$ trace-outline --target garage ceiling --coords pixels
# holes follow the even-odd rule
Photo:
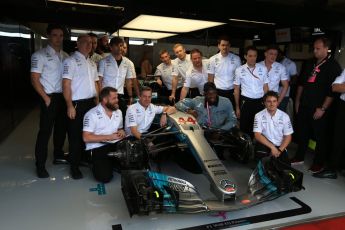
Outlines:
[[[47,23],[56,22],[64,24],[69,27],[84,29],[99,30],[106,31],[112,33],[131,20],[140,14],[146,14],[218,21],[227,23],[226,25],[206,31],[212,34],[227,33],[236,34],[240,37],[244,37],[266,28],[272,28],[272,25],[262,25],[249,23],[233,22],[228,20],[232,18],[270,22],[276,23],[275,28],[292,27],[321,27],[326,28],[344,22],[345,5],[345,1],[341,0],[266,0],[214,1],[196,1],[176,0],[172,1],[156,0],[126,0],[72,0],[78,2],[83,2],[108,5],[114,7],[108,8],[100,7],[84,6],[77,4],[67,4],[55,2],[48,0],[31,0],[27,1],[13,0],[2,0],[0,3],[1,10],[0,11],[2,19],[13,19],[22,23],[33,22]]]

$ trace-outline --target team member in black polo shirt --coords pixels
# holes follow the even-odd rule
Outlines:
[[[314,43],[314,58],[305,64],[305,68],[301,72],[299,79],[296,97],[295,106],[297,116],[298,149],[295,157],[292,161],[293,164],[303,163],[305,153],[307,149],[309,140],[313,136],[316,142],[315,156],[313,164],[310,169],[311,172],[315,173],[321,170],[325,160],[326,155],[328,151],[328,143],[327,139],[329,135],[329,116],[331,115],[329,111],[334,97],[331,86],[336,77],[340,75],[341,71],[340,65],[328,55],[328,50],[330,47],[330,41],[324,37],[319,37]]]
[[[317,173],[313,174],[314,177],[322,178],[326,178],[337,179],[337,172],[340,168],[343,157],[343,155],[345,148],[345,119],[344,121],[345,113],[345,69],[341,75],[336,78],[332,85],[332,89],[334,92],[341,93],[336,115],[334,130],[333,143],[333,148],[327,163],[325,169]]]
[[[47,157],[48,143],[54,126],[54,134],[53,138],[54,148],[54,164],[67,162],[65,161],[63,153],[63,147],[66,135],[66,125],[67,121],[66,110],[66,105],[62,93],[62,73],[63,61],[68,55],[61,49],[63,40],[63,28],[59,25],[50,24],[47,29],[48,45],[44,48],[39,50],[32,55],[31,62],[31,81],[34,88],[40,96],[40,106],[41,110],[40,115],[40,125],[35,148],[36,168],[37,176],[40,178],[47,178],[49,175],[45,168],[45,164]]]
[[[95,97],[97,96],[98,82],[97,65],[88,57],[92,47],[92,41],[90,35],[83,34],[78,37],[77,43],[78,51],[64,61],[63,80],[63,93],[67,104],[68,126],[69,149],[71,168],[71,175],[73,179],[81,179],[83,176],[79,169],[79,165],[85,148],[82,138],[83,120],[85,113],[95,106]]]

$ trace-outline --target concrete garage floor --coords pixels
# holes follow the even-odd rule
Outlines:
[[[304,184],[305,190],[288,194],[275,200],[263,203],[248,209],[224,213],[184,214],[154,214],[147,216],[134,216],[130,219],[121,190],[120,183],[120,174],[114,173],[114,178],[110,183],[105,185],[103,191],[96,188],[103,188],[93,178],[88,167],[81,167],[85,179],[76,181],[70,178],[68,165],[52,165],[51,154],[47,162],[47,168],[51,177],[47,179],[38,179],[35,174],[34,159],[34,146],[38,125],[38,110],[33,110],[26,118],[0,145],[0,229],[9,230],[59,230],[63,229],[78,230],[85,230],[94,229],[101,230],[124,229],[178,229],[192,227],[196,229],[203,229],[199,226],[218,223],[218,228],[245,229],[267,229],[310,219],[319,218],[328,216],[341,215],[345,212],[345,178],[341,176],[334,180],[313,178],[307,170],[313,155],[308,154],[305,165],[301,165],[296,168],[304,172]],[[254,224],[250,221],[243,221],[239,224],[227,225],[237,219],[244,219],[259,215],[268,214],[278,212],[299,208],[302,206],[289,198],[294,196],[312,209],[310,213],[298,215],[297,211],[294,216],[259,222]],[[189,181],[197,187],[202,192],[208,193],[209,183],[203,175],[192,174],[180,168],[174,163],[165,162],[164,171],[173,175]],[[239,165],[225,162],[237,176],[241,184],[246,185],[250,170]],[[293,153],[295,148],[293,145],[289,153]]]

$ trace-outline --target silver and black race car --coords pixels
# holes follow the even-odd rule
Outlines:
[[[249,207],[265,201],[271,200],[290,192],[302,190],[303,173],[293,168],[288,164],[273,157],[267,157],[260,159],[248,179],[247,187],[239,189],[238,185],[230,168],[226,167],[215,151],[216,146],[227,147],[233,151],[239,161],[246,162],[253,154],[253,148],[250,138],[241,132],[231,133],[217,130],[217,138],[212,137],[215,132],[211,132],[202,128],[193,116],[182,112],[177,112],[169,116],[169,126],[154,131],[144,135],[142,140],[128,139],[119,144],[118,152],[109,154],[117,158],[121,166],[121,180],[122,190],[130,215],[136,214],[141,215],[153,212],[160,213],[191,213],[217,211],[231,211]],[[194,158],[209,183],[209,187],[214,199],[202,199],[197,187],[183,178],[179,178],[162,173],[159,167],[152,167],[152,163],[158,154],[163,154],[171,149],[175,153],[190,155]]]

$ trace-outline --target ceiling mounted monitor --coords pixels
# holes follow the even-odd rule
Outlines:
[[[125,29],[119,29],[118,31],[112,34],[112,36],[117,36],[134,38],[138,38],[155,39],[160,39],[168,37],[178,35],[174,33],[150,32],[152,31],[129,30]]]
[[[146,30],[155,31],[161,31],[178,33],[182,33],[194,31],[198,30],[218,26],[226,23],[209,21],[189,19],[169,17],[158,16],[148,15],[140,15],[134,19],[123,26],[123,28],[132,29]]]

